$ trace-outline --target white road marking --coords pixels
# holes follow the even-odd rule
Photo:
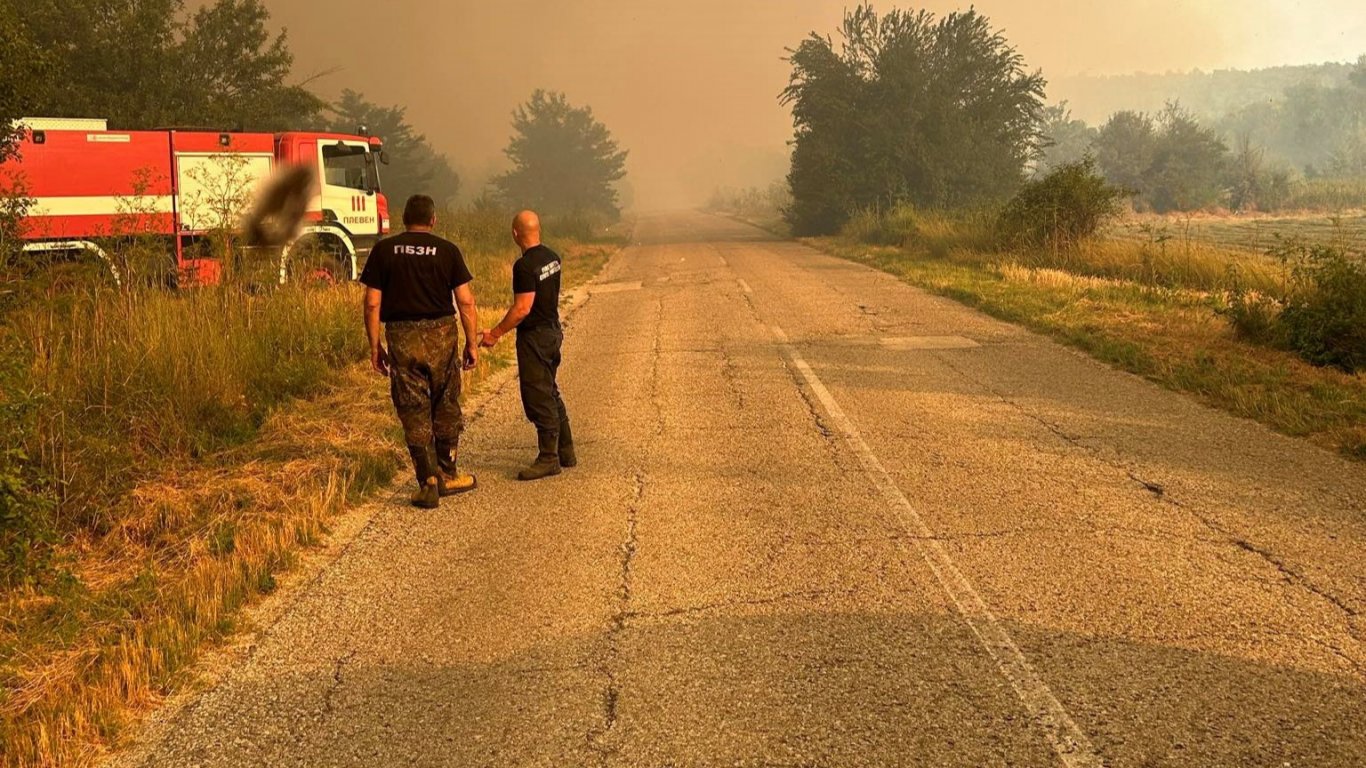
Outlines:
[[[738,283],[745,294],[753,294],[753,291],[747,282],[743,279],[737,279]]]
[[[1045,733],[1052,747],[1067,768],[1104,768],[1104,763],[1092,744],[1031,665],[969,580],[957,567],[940,541],[908,500],[812,368],[795,349],[784,330],[774,324],[771,330],[864,468],[865,472],[914,538],[919,551],[984,648],[996,662],[1026,708]]]

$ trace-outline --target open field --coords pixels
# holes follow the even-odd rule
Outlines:
[[[1172,247],[1191,241],[1225,248],[1265,253],[1286,241],[1297,238],[1313,242],[1347,246],[1359,249],[1366,244],[1366,213],[1357,211],[1336,215],[1318,213],[1292,216],[1260,215],[1221,216],[1198,214],[1187,216],[1135,216],[1111,227],[1106,234],[1117,239],[1148,243],[1165,243]]]
[[[27,539],[11,542],[28,556],[6,561],[8,583],[0,597],[0,765],[86,764],[119,738],[130,722],[185,681],[183,672],[204,649],[234,632],[238,610],[274,587],[276,575],[325,536],[332,517],[384,488],[401,468],[400,443],[385,384],[369,372],[361,323],[359,285],[346,284],[250,294],[232,287],[172,293],[149,291],[128,295],[95,285],[20,306],[7,315],[6,359],[15,363],[1,383],[0,408],[27,421],[8,424],[28,460],[4,465],[5,491],[24,489],[3,510],[32,529]],[[507,245],[507,216],[476,218],[449,216],[447,231],[466,247],[485,326],[504,310],[515,249]],[[564,243],[566,287],[590,279],[617,245]],[[511,360],[512,346],[504,343],[467,380],[470,389]]]

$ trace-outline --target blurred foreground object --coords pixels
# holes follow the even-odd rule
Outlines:
[[[317,194],[313,169],[303,165],[289,165],[277,171],[262,188],[249,214],[243,219],[242,228],[245,244],[249,246],[266,247],[282,247],[294,241],[301,233],[311,199]]]

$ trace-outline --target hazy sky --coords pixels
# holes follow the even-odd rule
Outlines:
[[[631,153],[629,171],[641,206],[663,206],[696,202],[715,186],[748,184],[782,174],[791,130],[789,115],[775,101],[789,74],[783,51],[812,31],[833,32],[850,0],[473,0],[329,0],[266,0],[275,22],[288,28],[300,75],[335,70],[315,84],[326,96],[350,86],[378,102],[406,104],[410,120],[461,168],[469,187],[500,168],[512,109],[538,86],[567,92],[572,102],[590,105]],[[1047,76],[1203,69],[1352,60],[1366,51],[1366,2],[1359,0],[1132,0],[1123,3],[1074,0],[976,0],[975,5]],[[940,13],[968,5],[936,0],[917,5]]]

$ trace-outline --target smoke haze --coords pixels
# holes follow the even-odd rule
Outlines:
[[[776,101],[789,76],[784,52],[810,32],[833,33],[851,0],[695,0],[679,3],[615,0],[454,0],[450,2],[267,0],[275,22],[288,28],[299,76],[326,73],[312,85],[328,97],[348,86],[376,102],[407,105],[409,120],[462,169],[468,193],[477,193],[487,178],[503,169],[511,111],[537,87],[565,91],[574,104],[589,105],[630,153],[627,200],[641,207],[696,205],[718,186],[762,185],[781,177],[786,170],[790,117]],[[1135,0],[1122,4],[1051,0],[978,0],[975,4],[1020,50],[1030,65],[1059,83],[1048,91],[1050,102],[1068,98],[1066,76],[1264,66],[1351,60],[1366,51],[1366,5],[1357,0],[1309,0],[1294,4],[1276,0]],[[907,4],[941,13],[968,5],[937,1]]]

